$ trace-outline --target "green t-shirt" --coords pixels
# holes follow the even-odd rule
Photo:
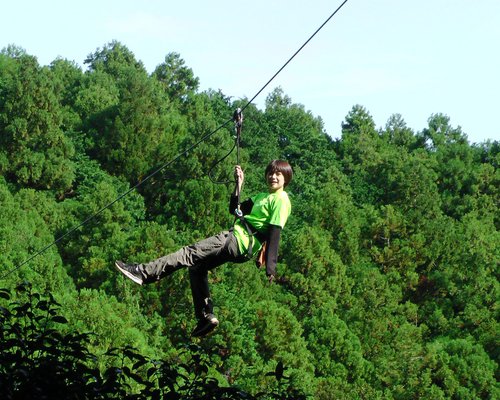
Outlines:
[[[286,222],[291,212],[291,204],[287,193],[282,190],[272,193],[260,193],[252,197],[253,206],[250,214],[245,215],[245,220],[253,226],[257,230],[262,233],[266,233],[270,225],[275,225],[284,228]],[[250,241],[249,234],[239,219],[234,226],[234,232],[239,248],[241,254],[245,254],[248,249]],[[262,245],[255,235],[252,248],[254,255],[259,251]]]

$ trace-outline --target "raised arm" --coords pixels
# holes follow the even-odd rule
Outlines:
[[[244,180],[244,172],[238,164],[235,168],[234,174],[236,183],[235,184],[235,188],[231,196],[229,208],[229,212],[233,215],[238,205],[238,199],[241,203],[240,205],[240,209],[243,214],[246,215],[250,213],[253,206],[253,202],[249,199],[244,200],[246,201],[241,202],[241,199],[238,198],[242,188]]]

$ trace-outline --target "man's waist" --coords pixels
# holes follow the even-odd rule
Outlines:
[[[242,233],[255,238],[261,243],[265,242],[267,239],[267,228],[262,228],[258,229],[254,226],[248,221],[246,219],[242,218],[237,220],[235,225],[238,225],[241,229],[239,233]]]

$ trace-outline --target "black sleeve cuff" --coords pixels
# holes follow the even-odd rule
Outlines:
[[[246,215],[250,214],[253,206],[253,202],[251,199],[247,199],[240,204],[240,209],[244,215]],[[229,212],[234,215],[236,209],[238,205],[238,199],[236,195],[232,194],[230,199],[229,208]]]
[[[280,239],[281,231],[281,227],[275,225],[271,225],[268,232],[267,246],[266,257],[266,272],[267,276],[276,274],[276,268],[278,256],[278,251]]]

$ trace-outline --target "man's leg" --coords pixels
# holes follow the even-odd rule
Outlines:
[[[191,335],[197,337],[206,335],[216,327],[219,322],[213,312],[213,304],[210,296],[210,292],[208,284],[208,269],[196,267],[189,268],[189,276],[195,314],[198,322]]]
[[[190,284],[194,307],[195,315],[198,320],[204,318],[206,314],[213,314],[213,304],[210,296],[210,292],[208,282],[208,270],[194,267],[189,269],[189,274]]]
[[[183,267],[193,268],[199,265],[203,265],[211,269],[225,262],[223,258],[219,258],[221,251],[224,247],[228,232],[223,232],[200,241],[192,245],[186,246],[173,253],[167,255],[148,263],[140,264],[140,268],[149,282],[158,280],[170,274]]]
[[[208,283],[208,271],[228,261],[237,262],[245,261],[244,257],[240,255],[235,237],[232,233],[227,231],[182,248],[176,252],[160,258],[149,263],[141,264],[125,264],[117,261],[117,268],[130,278],[140,284],[153,282],[183,267],[189,267],[190,280],[195,314],[199,323],[193,332],[193,336],[203,336],[217,326],[218,321],[213,314],[213,308]],[[131,270],[129,272],[125,267]]]
[[[219,259],[218,255],[224,246],[228,232],[223,232],[219,234],[203,240],[190,246],[186,246],[175,252],[162,257],[148,263],[138,264],[128,264],[121,261],[116,261],[115,265],[122,273],[140,285],[155,282],[183,267],[193,267],[199,264],[205,264],[214,267],[226,261]]]
[[[243,257],[239,256],[239,252],[235,237],[231,232],[224,232],[220,239],[223,244],[216,254],[215,258],[208,257],[202,262],[189,268],[189,274],[195,315],[198,320],[198,324],[192,332],[192,336],[204,336],[215,328],[219,322],[213,312],[213,304],[210,296],[210,292],[208,282],[208,271],[228,261],[237,262],[245,261]]]

